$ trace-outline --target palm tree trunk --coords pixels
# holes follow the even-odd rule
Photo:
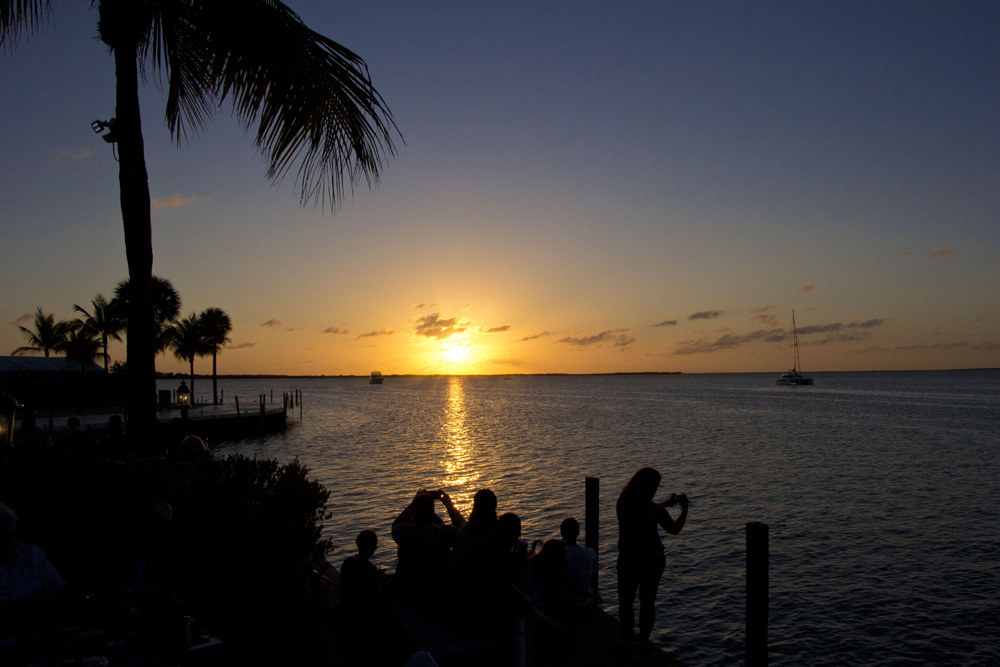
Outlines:
[[[213,381],[213,405],[218,405],[219,403],[217,383],[217,352],[213,349],[212,355],[213,361],[212,371]]]
[[[114,50],[117,92],[116,114],[118,139],[120,196],[131,296],[129,302],[127,348],[127,405],[129,420],[128,434],[131,446],[135,449],[151,447],[154,442],[156,425],[155,398],[155,350],[151,285],[153,260],[150,200],[142,134],[138,92],[137,45],[117,44]]]
[[[194,360],[195,358],[193,354],[189,359],[190,369],[190,380],[191,402],[193,406],[195,398],[194,389]]]

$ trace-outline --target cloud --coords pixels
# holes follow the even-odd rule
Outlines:
[[[624,349],[636,341],[634,337],[625,335],[630,329],[623,327],[617,327],[615,328],[602,331],[592,336],[582,338],[568,337],[559,340],[559,342],[580,347],[609,343],[615,347],[619,347]]]
[[[751,321],[757,322],[764,326],[769,326],[776,327],[778,323],[778,320],[775,314],[761,312],[751,318]]]
[[[775,306],[762,306],[751,309],[751,312],[760,313],[764,313],[775,308]]]
[[[838,323],[834,323],[823,325],[817,325],[801,327],[797,328],[797,333],[801,335],[805,335],[817,333],[828,333],[840,331],[844,329],[866,329],[880,326],[884,323],[884,319],[873,319],[862,322],[853,322],[846,324]]]
[[[282,325],[282,321],[278,319],[272,319],[262,323],[260,326],[265,327],[276,327]]]
[[[708,319],[716,319],[722,315],[726,311],[718,310],[712,310],[708,311],[703,311],[697,312],[689,316],[687,320]]]
[[[234,346],[230,345],[225,349],[231,350],[246,349],[254,347],[258,343],[254,342],[245,342],[247,343],[242,343]]]
[[[650,326],[655,327],[675,326],[678,324],[678,320],[665,320]]]
[[[191,206],[199,201],[199,197],[195,196],[184,197],[179,195],[173,195],[165,199],[151,199],[151,208],[154,210],[172,210]]]
[[[25,313],[16,319],[13,323],[15,325],[24,325],[30,323],[34,321],[34,313]]]
[[[783,341],[787,335],[783,329],[767,330],[763,329],[740,335],[734,334],[726,334],[712,342],[701,339],[694,341],[682,341],[679,347],[674,350],[673,354],[680,355],[686,355],[716,352],[722,350],[735,348],[747,343],[759,341],[774,342]]]
[[[1000,350],[1000,343],[990,342],[986,342],[984,343],[972,346],[974,350],[985,351],[989,351]]]
[[[502,325],[494,327],[485,328],[487,327],[482,327],[479,329],[480,333],[497,333],[509,331],[511,327],[510,325]]]
[[[358,339],[370,337],[386,336],[395,334],[396,332],[392,330],[388,330],[383,328],[375,331],[366,332],[359,335]]]
[[[958,251],[953,250],[951,246],[947,246],[935,251],[929,252],[925,257],[932,258],[939,258],[954,257],[959,255]]]
[[[465,332],[467,327],[464,323],[460,322],[457,317],[448,319],[441,319],[440,313],[435,313],[422,317],[416,320],[415,331],[419,335],[440,340]]]
[[[346,329],[342,329],[339,327],[330,327],[321,332],[324,334],[347,334],[350,332]]]
[[[61,151],[54,152],[52,155],[52,162],[58,164],[66,162],[83,162],[93,157],[94,151],[88,147],[74,151],[69,149],[65,149]]]
[[[433,307],[434,304],[429,304],[425,302],[419,302],[421,303],[417,303],[412,306],[413,309],[422,309],[426,307]]]
[[[796,293],[800,293],[816,291],[817,287],[815,284],[807,284],[795,290]]]
[[[524,337],[517,342],[524,342],[538,339],[552,335],[551,333],[547,331],[540,332],[542,333]]]

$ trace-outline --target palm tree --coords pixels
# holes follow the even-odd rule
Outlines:
[[[151,282],[152,315],[153,323],[151,328],[153,344],[155,354],[165,351],[171,344],[171,327],[180,314],[181,304],[181,297],[170,281],[153,275]],[[129,311],[131,295],[131,279],[124,279],[115,287],[115,295],[111,303],[112,309],[121,317]],[[131,335],[131,324],[126,327],[126,334]]]
[[[101,353],[102,341],[97,338],[97,332],[88,326],[74,323],[65,341],[60,348],[65,354],[67,359],[79,363],[81,367],[81,377],[85,373],[86,367],[94,361]]]
[[[210,352],[203,333],[202,324],[198,316],[192,313],[189,317],[182,319],[174,324],[169,330],[170,344],[174,351],[174,355],[177,359],[190,362],[190,389],[193,397],[194,393],[194,360],[196,356],[204,356]]]
[[[256,125],[255,144],[269,162],[267,177],[278,182],[296,162],[302,204],[314,199],[335,208],[343,196],[345,176],[352,186],[363,181],[376,186],[386,151],[394,156],[393,135],[397,130],[390,111],[372,85],[365,62],[351,51],[306,27],[295,13],[278,0],[157,0],[91,0],[98,8],[97,32],[114,56],[116,83],[115,133],[118,145],[120,200],[131,289],[127,351],[129,435],[136,443],[150,442],[155,428],[155,339],[152,327],[152,274],[153,256],[149,190],[139,106],[139,72],[159,71],[168,81],[166,123],[179,144],[191,130],[202,130],[216,107],[227,101],[248,129]],[[37,33],[55,6],[54,0],[0,0],[0,46],[17,43],[23,34]]]
[[[219,402],[217,383],[217,356],[223,347],[232,341],[228,336],[232,329],[232,323],[230,317],[221,308],[208,308],[201,313],[200,319],[204,340],[212,356],[213,401],[216,406]]]
[[[33,325],[34,330],[21,326],[17,326],[30,345],[17,348],[12,352],[12,356],[38,352],[43,352],[45,357],[49,357],[51,352],[60,350],[72,328],[71,322],[65,321],[56,322],[53,314],[45,315],[40,307],[38,306]]]
[[[105,373],[109,374],[110,358],[108,352],[109,339],[121,341],[120,333],[125,329],[125,320],[119,313],[117,308],[113,307],[111,302],[108,302],[102,294],[98,294],[91,302],[91,313],[75,303],[73,307],[74,311],[83,314],[83,318],[76,321],[101,337]]]

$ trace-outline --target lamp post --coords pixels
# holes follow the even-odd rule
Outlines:
[[[191,405],[191,392],[183,379],[176,393],[176,398],[177,406],[180,408],[184,435],[188,435],[188,411]]]

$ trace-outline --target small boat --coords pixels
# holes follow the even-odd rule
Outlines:
[[[792,314],[793,324],[793,369],[780,375],[774,381],[776,385],[813,385],[813,379],[803,375],[798,371],[800,364],[797,340],[797,334],[795,321],[794,310]]]
[[[370,375],[370,384],[383,384],[383,376],[381,372],[377,371],[372,371]]]

